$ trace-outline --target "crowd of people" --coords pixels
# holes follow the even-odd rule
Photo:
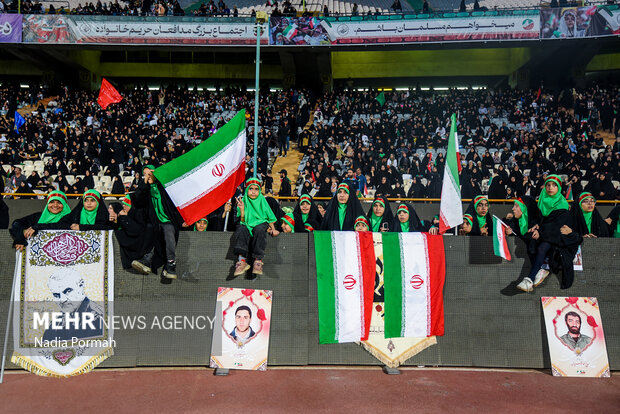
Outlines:
[[[5,173],[7,191],[39,189],[49,193],[44,211],[17,220],[10,226],[16,249],[22,249],[37,231],[49,229],[114,229],[122,249],[123,266],[147,274],[163,266],[162,281],[176,278],[176,242],[179,231],[235,231],[236,276],[251,269],[254,277],[262,274],[266,235],[324,230],[416,232],[438,233],[438,217],[419,217],[413,204],[387,198],[440,197],[444,155],[439,150],[447,145],[450,115],[456,111],[459,146],[464,149],[460,176],[463,197],[473,199],[458,230],[460,234],[487,236],[494,234],[488,198],[515,199],[513,213],[505,218],[514,234],[526,241],[531,256],[532,272],[518,287],[527,292],[544,281],[550,271],[564,270],[562,287],[572,284],[572,271],[566,267],[584,237],[620,237],[618,206],[604,219],[595,207],[596,199],[615,199],[618,191],[610,183],[620,175],[620,141],[606,147],[598,132],[617,133],[618,88],[594,87],[586,90],[540,91],[453,90],[445,92],[412,90],[389,92],[343,90],[316,96],[306,89],[260,93],[258,158],[256,167],[248,156],[246,182],[238,188],[233,199],[196,223],[185,224],[164,190],[152,173],[156,167],[186,152],[215,132],[239,110],[246,109],[248,154],[252,149],[253,94],[240,87],[208,92],[174,85],[157,90],[141,87],[121,88],[124,100],[102,111],[94,93],[62,87],[56,90],[33,87],[26,90],[8,86],[0,87],[0,111],[9,114],[17,107],[54,95],[47,108],[39,102],[16,133],[11,117],[0,118],[0,162],[14,167]],[[297,197],[295,208],[282,207],[274,197],[270,161],[276,154],[285,157],[295,139],[304,155],[299,182],[291,184],[286,170],[280,170],[280,195]],[[101,173],[117,178],[117,194],[128,194],[106,207],[101,194],[94,187],[93,176]],[[20,173],[22,161],[47,159],[42,178],[35,170],[28,178]],[[375,198],[365,212],[359,197],[372,188]],[[84,194],[73,211],[67,205],[67,193]],[[70,187],[64,178],[67,173],[84,176]],[[479,191],[482,180],[490,180],[488,196]],[[121,175],[132,177],[128,188],[123,188]],[[317,201],[313,197],[327,197],[329,201]],[[403,184],[411,179],[407,193]]]

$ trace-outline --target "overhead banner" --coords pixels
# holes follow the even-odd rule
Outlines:
[[[620,9],[606,6],[590,6],[586,7],[574,7],[545,9],[541,9],[540,14],[541,25],[540,28],[540,38],[545,39],[579,38],[609,36],[620,34]]]
[[[331,44],[399,43],[463,41],[524,39],[539,39],[539,16],[482,16],[480,17],[416,19],[391,20],[321,21],[322,30],[326,32]],[[294,44],[299,44],[297,40],[303,31],[298,29],[292,38]]]
[[[90,16],[42,15],[29,15],[24,19],[23,32],[23,42],[28,43],[45,43],[62,44],[67,43],[104,44],[171,44],[248,45],[257,43],[253,23],[231,19],[220,22],[206,22],[205,19],[191,18],[120,17],[112,16],[97,18]],[[261,35],[261,44],[268,44],[267,32]]]
[[[29,243],[24,252],[17,252],[15,274],[16,280],[13,322],[14,351],[11,362],[38,375],[56,377],[68,377],[89,372],[114,353],[113,326],[110,322],[113,314],[114,270],[111,231],[42,231],[29,239]]]
[[[0,14],[0,43],[17,43],[21,42],[22,28],[22,14]]]

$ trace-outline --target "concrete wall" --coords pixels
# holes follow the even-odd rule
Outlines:
[[[540,296],[593,296],[598,298],[605,332],[611,369],[620,370],[620,239],[585,240],[583,247],[585,271],[577,273],[575,285],[567,291],[560,290],[557,278],[553,276],[532,294],[519,293],[513,286],[529,269],[523,245],[510,238],[509,244],[514,256],[512,262],[503,262],[493,255],[491,238],[445,236],[446,268],[446,281],[444,293],[445,315],[445,336],[438,338],[438,344],[425,350],[408,361],[410,365],[543,368],[550,368],[540,300]],[[271,365],[343,364],[380,364],[357,344],[318,345],[318,329],[315,258],[312,235],[300,234],[269,238],[263,276],[254,282],[241,278],[231,279],[234,260],[231,233],[212,233],[200,234],[183,232],[177,246],[179,280],[167,285],[161,283],[158,275],[140,276],[122,269],[115,244],[115,307],[117,315],[161,315],[168,314],[213,316],[217,289],[221,286],[272,290],[274,294],[272,316],[269,361]],[[108,367],[122,367],[208,364],[212,330],[189,330],[177,331],[124,329],[114,332],[117,343],[116,354],[102,365]],[[0,258],[0,332],[4,332],[15,257],[9,246],[11,241],[7,231],[1,231],[0,244],[6,248]],[[12,335],[10,335],[9,356],[12,349]]]

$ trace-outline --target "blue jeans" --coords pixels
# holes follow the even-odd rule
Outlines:
[[[551,245],[547,242],[542,242],[537,249],[536,254],[528,254],[532,265],[531,271],[527,277],[534,281],[536,275],[541,268],[550,249]]]

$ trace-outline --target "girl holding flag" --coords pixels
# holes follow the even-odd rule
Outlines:
[[[237,216],[240,220],[235,233],[236,242],[233,251],[238,256],[238,260],[235,266],[234,276],[239,276],[251,268],[247,261],[249,252],[251,252],[254,259],[252,273],[255,276],[263,274],[263,260],[265,252],[267,231],[275,238],[280,232],[275,229],[275,224],[277,220],[270,206],[261,192],[261,182],[256,178],[249,178],[246,182],[245,195],[237,198]]]
[[[34,213],[14,221],[10,230],[10,233],[14,240],[13,246],[20,251],[28,244],[27,240],[36,234],[37,231],[44,230],[59,230],[68,229],[66,223],[62,221],[62,218],[69,214],[71,210],[67,203],[67,196],[61,191],[53,191],[48,195],[46,205],[44,209],[41,213]]]

